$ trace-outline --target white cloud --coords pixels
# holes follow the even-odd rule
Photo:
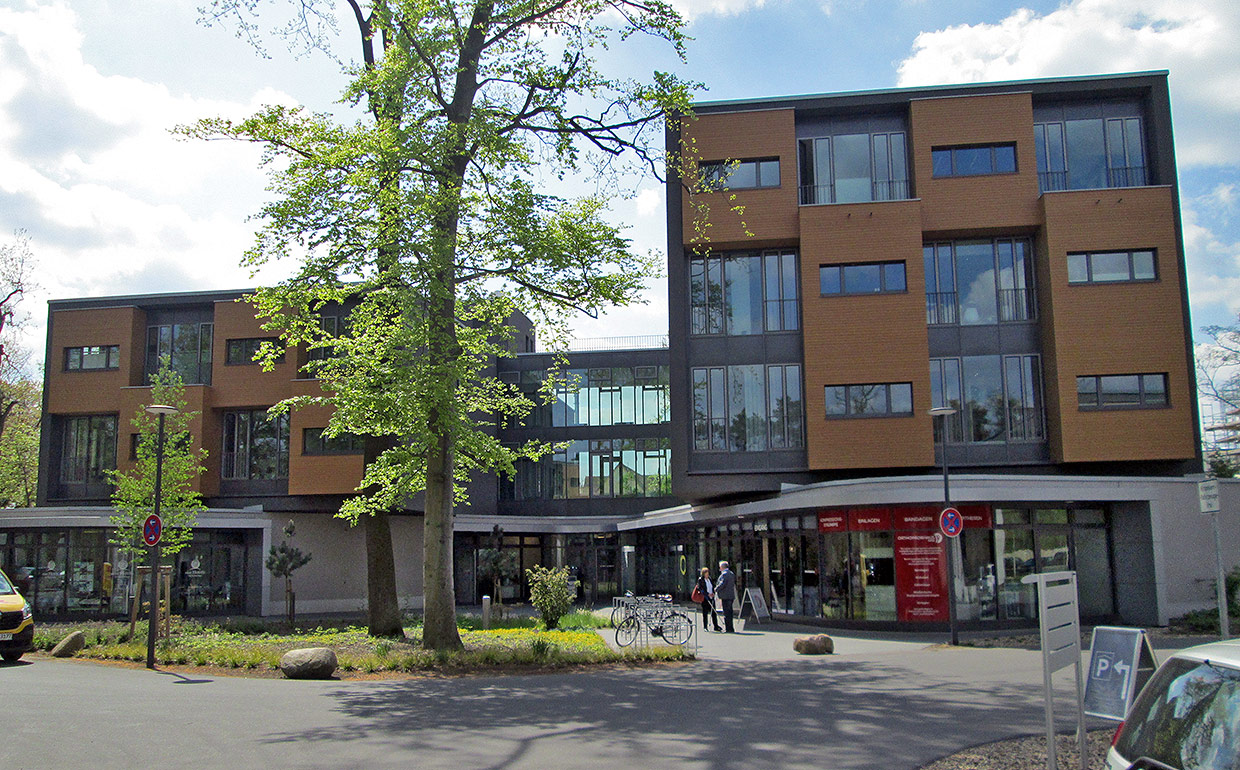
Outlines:
[[[1237,209],[1234,200],[1220,208],[1217,188],[1209,193],[1183,202],[1183,232],[1187,262],[1187,271],[1190,295],[1194,306],[1194,323],[1198,326],[1209,324],[1231,324],[1240,314],[1240,242],[1219,229],[1220,217],[1227,217]]]
[[[1017,79],[1159,69],[1169,69],[1176,129],[1177,159],[1182,166],[1240,165],[1240,133],[1233,129],[1240,116],[1240,5],[1233,0],[1073,0],[1044,15],[1020,8],[997,24],[962,25],[919,34],[912,54],[898,65],[900,86]]]
[[[735,16],[755,8],[761,8],[766,4],[766,0],[670,0],[671,4],[685,19],[690,20],[706,15]]]

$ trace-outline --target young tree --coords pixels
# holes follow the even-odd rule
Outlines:
[[[494,420],[526,415],[532,404],[516,390],[485,375],[489,359],[514,354],[507,320],[518,308],[547,330],[564,331],[568,313],[598,314],[606,307],[631,303],[657,268],[655,258],[635,254],[617,228],[605,222],[603,199],[561,200],[540,191],[539,180],[582,171],[613,173],[625,158],[653,170],[662,163],[663,114],[689,112],[688,85],[657,71],[649,84],[613,78],[597,70],[595,56],[603,46],[642,34],[667,42],[683,56],[682,19],[663,0],[345,0],[346,15],[355,30],[360,63],[350,69],[344,100],[364,114],[352,124],[275,105],[240,123],[214,118],[180,130],[188,136],[260,143],[277,197],[258,212],[263,226],[246,260],[253,266],[298,254],[301,266],[293,278],[255,294],[258,312],[285,341],[328,353],[308,365],[335,409],[327,432],[347,431],[368,437],[367,467],[360,494],[341,507],[342,517],[367,521],[371,633],[399,633],[386,515],[424,492],[424,647],[459,649],[452,579],[453,516],[471,473],[512,472],[517,457],[537,457],[547,446],[503,447],[494,436]],[[322,31],[335,28],[325,0],[296,0],[293,24],[282,29],[306,45],[327,50]],[[207,16],[237,22],[243,34],[258,37],[256,0],[212,0]],[[348,326],[333,333],[316,315],[333,302],[350,307]]]
[[[17,342],[16,334],[26,320],[19,306],[26,293],[36,288],[31,279],[34,262],[28,238],[23,231],[16,231],[13,242],[0,246],[0,439],[15,409],[24,403],[24,381],[28,376],[26,369],[29,363],[29,351]]]
[[[0,508],[13,507],[29,507],[35,504],[38,468],[39,428],[41,413],[42,389],[38,382],[30,380],[19,380],[2,384],[7,398],[11,398],[16,407],[12,410],[6,423],[6,429],[0,437]]]
[[[283,530],[285,539],[277,546],[272,544],[265,564],[266,568],[274,577],[283,577],[285,581],[286,612],[288,625],[292,628],[295,622],[295,595],[292,589],[291,574],[312,560],[312,554],[304,553],[298,548],[289,543],[295,533],[295,524],[291,519]]]
[[[207,454],[206,450],[194,447],[190,425],[199,413],[188,411],[181,375],[165,366],[153,378],[149,403],[176,406],[178,411],[165,417],[160,513],[164,526],[160,544],[164,558],[174,556],[190,542],[197,514],[205,509],[201,496],[193,487],[204,469],[201,463]],[[145,553],[146,547],[142,540],[143,523],[154,509],[159,417],[140,408],[130,422],[138,435],[135,467],[129,472],[110,472],[115,488],[111,500],[116,514],[110,518],[115,531],[111,542],[127,554]]]

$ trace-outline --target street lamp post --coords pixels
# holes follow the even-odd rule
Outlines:
[[[956,573],[956,565],[960,562],[959,545],[959,537],[949,537],[947,552],[948,562],[948,597],[950,644],[956,647],[959,642],[957,622]],[[951,501],[949,481],[949,465],[947,453],[947,417],[958,413],[956,408],[943,406],[930,409],[928,414],[939,419],[942,442],[943,497],[945,509],[951,507]]]
[[[152,670],[155,666],[155,643],[158,626],[158,579],[160,556],[160,546],[158,540],[151,549],[150,576],[151,586],[146,667]],[[147,413],[158,415],[158,423],[155,488],[154,492],[153,515],[158,518],[161,512],[162,490],[162,468],[165,439],[165,422],[167,415],[177,413],[178,409],[173,406],[153,404],[144,408]]]

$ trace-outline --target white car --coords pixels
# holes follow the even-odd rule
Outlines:
[[[1240,639],[1191,647],[1175,654],[1165,661],[1141,691],[1116,735],[1106,760],[1106,770],[1148,769],[1153,770],[1240,770]]]

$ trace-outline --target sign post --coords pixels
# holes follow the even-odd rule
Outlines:
[[[1075,667],[1077,715],[1078,720],[1077,733],[1081,770],[1087,769],[1087,750],[1084,723],[1084,700],[1081,671],[1080,625],[1076,573],[1071,571],[1027,575],[1021,583],[1037,585],[1041,649],[1044,668],[1045,712],[1047,736],[1046,770],[1057,770],[1053,699],[1054,693],[1052,674],[1071,665]]]
[[[1211,515],[1212,520],[1216,554],[1216,591],[1221,639],[1230,639],[1230,626],[1223,561],[1219,519],[1221,508],[1218,478],[1209,478],[1198,483],[1198,488],[1201,513]]]

